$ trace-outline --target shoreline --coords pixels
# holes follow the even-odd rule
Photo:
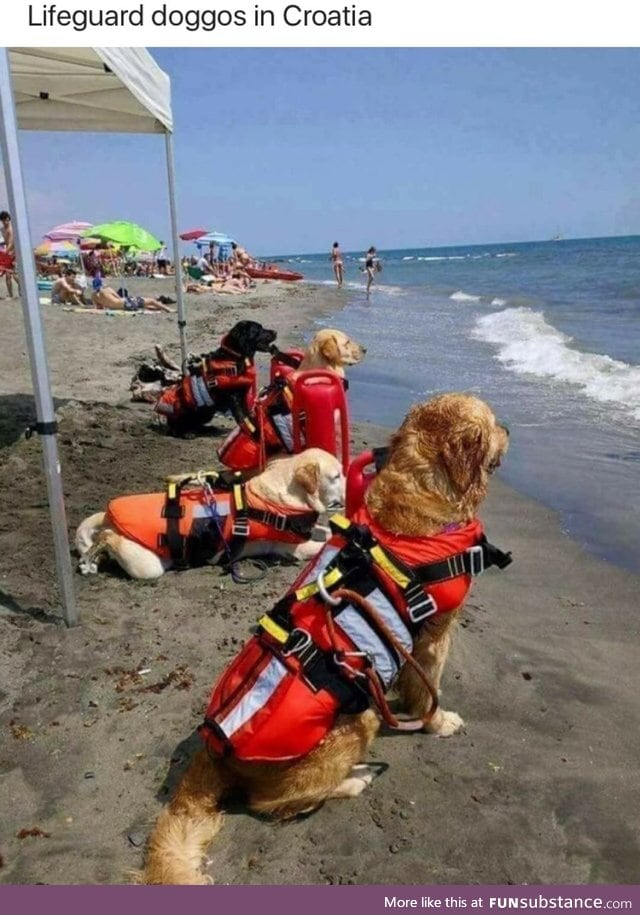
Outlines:
[[[374,744],[372,757],[391,766],[359,800],[328,803],[314,815],[278,828],[234,808],[210,852],[216,883],[323,884],[635,883],[639,842],[637,764],[640,746],[636,692],[637,577],[591,556],[561,531],[558,514],[494,479],[482,513],[490,540],[514,553],[514,565],[477,580],[464,612],[444,678],[445,706],[457,709],[467,722],[466,733],[452,739],[386,734]],[[155,584],[133,582],[119,574],[75,579],[82,625],[68,632],[54,623],[50,535],[38,440],[19,437],[30,415],[30,385],[19,306],[14,302],[7,315],[8,341],[0,357],[0,401],[9,417],[0,422],[0,484],[14,506],[0,521],[0,734],[0,805],[7,813],[0,845],[2,883],[119,883],[139,861],[145,836],[198,737],[193,736],[214,679],[247,636],[250,626],[296,576],[296,567],[275,564],[255,586],[236,585],[214,568],[168,574]],[[156,339],[178,354],[175,314],[126,318],[64,313],[46,305],[43,309],[54,394],[61,411],[59,441],[70,528],[116,493],[156,488],[167,473],[214,464],[215,436],[183,442],[150,429],[150,406],[128,402],[128,382],[139,359],[151,354]],[[331,287],[264,285],[247,297],[188,298],[188,345],[197,352],[209,348],[235,320],[248,316],[278,329],[280,347],[300,344],[315,320],[332,316],[348,299]],[[353,424],[354,454],[363,446],[383,443],[390,430],[360,422]],[[49,837],[17,839],[19,830],[40,827]],[[139,281],[143,290],[168,290],[167,282]],[[348,372],[353,386],[358,384],[358,366]]]

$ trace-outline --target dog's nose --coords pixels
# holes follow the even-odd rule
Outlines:
[[[365,347],[361,347],[362,353],[365,354],[367,353],[367,348]]]

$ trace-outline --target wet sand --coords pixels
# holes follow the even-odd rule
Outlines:
[[[390,767],[360,799],[328,803],[312,816],[278,827],[234,807],[211,851],[210,871],[216,882],[234,884],[637,883],[640,735],[637,694],[638,578],[590,557],[562,533],[556,515],[495,480],[483,514],[491,540],[514,553],[513,565],[480,578],[463,613],[443,683],[443,705],[459,712],[467,722],[464,734],[445,740],[423,735],[383,735],[371,755]],[[60,623],[39,440],[20,434],[34,416],[20,309],[3,301],[3,346],[0,352],[0,817],[0,881],[7,883],[119,883],[140,863],[144,838],[190,753],[212,682],[246,637],[249,628],[296,576],[296,567],[273,564],[264,580],[251,586],[235,584],[217,568],[169,574],[155,584],[134,583],[119,573],[76,579],[81,626],[67,631]],[[115,316],[69,314],[44,305],[48,354],[60,426],[59,441],[70,531],[115,494],[159,488],[166,474],[215,464],[214,448],[231,424],[222,419],[217,433],[187,442],[167,437],[152,426],[149,405],[129,403],[128,383],[138,362],[159,342],[178,355],[175,315]],[[196,353],[210,348],[236,320],[249,317],[277,329],[281,346],[301,343],[315,319],[340,326],[340,316],[328,317],[347,300],[333,288],[266,284],[245,297],[189,297],[189,345]],[[355,423],[353,450],[385,442],[386,429]],[[139,291],[172,294],[167,282],[145,281]],[[351,384],[358,384],[358,367],[350,371]]]

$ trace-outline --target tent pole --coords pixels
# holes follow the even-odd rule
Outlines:
[[[63,616],[67,625],[72,626],[78,622],[73,583],[62,482],[55,430],[56,424],[47,363],[25,194],[18,142],[17,121],[11,83],[8,48],[0,48],[0,149],[5,169],[8,197],[16,240],[17,258],[21,287],[21,297],[37,416],[37,430],[42,437],[44,465],[53,534],[58,581],[61,593]]]
[[[186,324],[182,267],[180,254],[175,187],[175,168],[173,144],[173,136],[171,132],[165,130],[166,156],[169,191],[170,213],[176,287],[176,294],[179,332],[182,363],[184,367],[188,356],[185,330]]]

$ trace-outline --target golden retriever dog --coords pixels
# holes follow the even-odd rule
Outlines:
[[[344,367],[357,364],[363,360],[367,348],[349,338],[347,334],[339,330],[331,328],[325,328],[316,333],[307,347],[303,358],[298,368],[299,372],[315,369],[322,369],[334,372],[344,378]]]
[[[357,797],[372,781],[377,770],[362,761],[380,726],[379,716],[370,706],[348,714],[338,708],[325,736],[306,756],[277,764],[238,759],[233,752],[217,755],[208,748],[197,751],[168,807],[160,814],[150,838],[141,882],[152,884],[194,884],[210,882],[201,870],[203,856],[221,823],[221,805],[228,793],[242,791],[251,810],[283,819],[311,811],[328,799]],[[508,447],[508,430],[500,424],[487,404],[472,395],[444,394],[411,409],[398,431],[392,436],[388,461],[368,489],[364,511],[377,531],[385,531],[389,541],[427,542],[451,530],[477,525],[476,513],[486,494],[490,475],[498,466]],[[413,656],[408,655],[395,684],[405,709],[424,730],[445,738],[462,729],[463,720],[456,712],[440,709],[437,698],[457,608],[452,605],[451,610],[420,621],[413,639]],[[295,730],[300,724],[292,717],[290,728]],[[270,716],[261,729],[268,729]]]
[[[311,539],[318,515],[344,505],[345,481],[340,462],[332,455],[316,447],[299,454],[271,462],[262,473],[245,483],[246,502],[249,509],[264,506],[283,517],[294,517],[302,522],[295,533],[284,539],[278,539],[277,530],[273,525],[267,529],[274,539],[266,539],[264,527],[258,540],[252,538],[251,521],[248,536],[240,551],[234,556],[234,561],[250,557],[273,555],[306,561],[316,555],[323,547],[323,542]],[[158,578],[175,564],[169,555],[156,552],[144,545],[142,534],[134,539],[125,535],[123,525],[116,522],[123,515],[117,511],[116,499],[105,512],[93,514],[81,523],[76,532],[76,548],[80,557],[79,568],[83,574],[96,573],[101,556],[109,556],[132,578],[149,580]],[[154,544],[162,527],[166,530],[167,521],[164,517],[166,492],[125,497],[127,518],[145,525],[150,524]],[[217,528],[206,528],[199,538],[213,540],[216,557],[220,546]],[[220,511],[227,511],[232,497],[230,493],[214,493]]]

